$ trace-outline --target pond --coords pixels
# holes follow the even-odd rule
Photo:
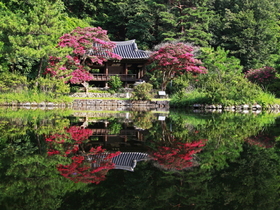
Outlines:
[[[242,114],[229,112],[219,113],[195,113],[177,110],[165,112],[121,111],[95,111],[49,110],[0,109],[0,129],[2,134],[0,139],[0,175],[1,179],[0,190],[0,209],[26,209],[30,210],[47,209],[69,210],[106,209],[207,209],[253,209],[278,209],[280,205],[279,197],[280,175],[280,143],[279,114],[275,113]]]

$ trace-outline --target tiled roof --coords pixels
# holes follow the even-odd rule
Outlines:
[[[130,40],[128,41],[112,41],[116,44],[116,48],[113,49],[113,52],[119,55],[124,59],[148,59],[149,57],[149,53],[143,50],[139,50],[135,41],[136,40]]]

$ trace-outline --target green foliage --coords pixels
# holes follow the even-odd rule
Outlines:
[[[276,74],[276,78],[270,83],[265,87],[264,86],[264,90],[268,91],[275,95],[278,98],[280,98],[280,88],[279,90],[280,84],[280,75],[278,74]]]
[[[81,91],[81,87],[80,86],[76,86],[72,85],[70,87],[70,92],[73,93],[80,92]],[[90,92],[90,91],[89,90],[89,92]]]
[[[58,0],[57,1],[39,0],[29,0],[28,4],[14,1],[5,4],[1,3],[1,11],[0,15],[1,19],[0,28],[3,32],[1,38],[4,43],[4,47],[2,53],[4,54],[3,58],[5,59],[4,63],[7,63],[11,71],[19,71],[23,74],[33,76],[39,76],[43,68],[46,64],[47,58],[52,55],[59,53],[60,49],[55,47],[57,39],[63,34],[63,30],[62,12],[64,8],[62,1]]]
[[[89,90],[89,92],[94,93],[110,93],[110,91],[108,90],[104,90],[92,89],[94,90]]]
[[[148,67],[148,72],[146,72],[145,76],[149,78],[148,81],[152,84],[154,89],[159,89],[161,88],[161,84],[162,80],[161,78],[160,71],[156,70],[151,71],[151,69],[155,67],[155,65],[151,64]]]
[[[163,21],[167,26],[163,34],[164,36],[164,40],[167,41],[179,39],[183,41],[189,42],[201,46],[207,46],[212,38],[209,25],[213,17],[214,13],[207,5],[210,0],[203,0],[198,2],[184,1],[171,1],[168,7],[169,11],[161,12]]]
[[[189,73],[186,73],[182,75],[177,77],[172,80],[167,87],[167,91],[172,94],[172,93],[176,93],[178,96],[183,94],[192,90],[192,87],[189,82],[189,78],[193,76]]]
[[[218,169],[225,168],[229,162],[232,162],[239,157],[242,150],[242,144],[246,138],[256,135],[270,126],[275,122],[277,115],[264,113],[256,116],[240,114],[241,113],[233,113],[227,112],[220,114],[203,114],[201,115],[187,114],[183,111],[171,111],[170,116],[172,127],[172,134],[176,139],[181,138],[186,141],[188,140],[207,139],[206,146],[202,153],[199,154],[199,158],[202,160],[201,167],[205,169],[209,169],[214,168]]]
[[[0,91],[1,93],[8,92],[20,92],[26,90],[27,90],[29,84],[26,77],[19,74],[7,73],[0,73]]]
[[[38,79],[37,78],[36,82],[38,85],[38,90],[43,93],[48,95],[58,97],[56,96],[64,95],[68,94],[70,92],[70,88],[68,83],[67,85],[63,79],[60,79],[60,80],[50,77],[42,78],[44,77],[42,77]]]
[[[208,70],[209,72],[213,72],[221,74],[239,74],[241,73],[243,68],[240,64],[240,60],[234,57],[229,55],[230,51],[224,49],[220,47],[217,47],[217,49],[215,49],[211,47],[202,47],[204,48],[200,48],[200,53],[199,57],[202,61],[204,65]]]
[[[114,118],[110,118],[112,119],[108,119],[109,123],[108,127],[109,131],[109,134],[117,135],[121,133],[120,132],[122,128],[122,125],[119,121],[118,123],[118,119]]]
[[[110,79],[108,83],[109,83],[110,88],[113,92],[117,92],[122,86],[122,82],[119,76],[110,76]]]
[[[190,105],[195,103],[229,105],[237,105],[258,103],[264,106],[275,103],[274,96],[268,93],[265,93],[258,85],[250,83],[241,72],[242,68],[238,59],[229,56],[229,52],[219,47],[215,50],[209,47],[207,48],[201,48],[201,52],[200,57],[209,72],[205,75],[198,75],[195,77],[185,76],[180,78],[181,83],[185,80],[185,84],[189,83],[189,87],[184,89],[178,90],[174,95],[171,102],[171,105],[180,107]]]
[[[205,92],[198,90],[193,90],[192,92],[188,92],[188,93],[180,91],[172,95],[172,97],[170,102],[170,106],[173,107],[186,107],[195,104],[205,104],[209,103],[210,99],[207,96]]]
[[[262,67],[264,68],[256,69],[252,69],[245,73],[247,79],[253,83],[258,84],[264,91],[268,91],[271,93],[276,95],[276,97],[279,97],[280,95],[279,87],[280,83],[280,78],[275,69],[271,67]]]
[[[206,92],[206,96],[210,99],[209,103],[213,104],[234,105],[246,104],[250,104],[259,103],[258,98],[260,94],[265,94],[259,86],[250,83],[242,74],[232,75],[225,74],[225,75],[212,74],[208,74],[208,77],[201,77],[198,83],[200,83],[199,86]],[[267,103],[273,103],[273,101],[267,101]]]
[[[214,46],[221,46],[230,51],[230,54],[240,59],[242,64],[246,70],[253,68],[259,68],[263,66],[272,66],[274,54],[278,54],[279,49],[278,40],[279,29],[278,24],[279,18],[278,14],[279,6],[279,0],[266,0],[258,1],[260,0],[243,1],[239,0],[234,2],[228,1],[223,1],[219,0],[214,3],[214,9],[217,15],[216,20],[212,22],[213,33],[214,35]]]
[[[7,102],[9,103],[16,102],[38,102],[36,103],[43,102],[50,102],[59,103],[70,102],[73,100],[68,96],[59,96],[55,97],[52,95],[42,93],[36,90],[26,90],[28,91],[23,91],[20,93],[0,93],[0,103],[3,104]]]
[[[141,84],[140,84],[134,87],[133,94],[131,98],[133,100],[151,100],[152,96],[151,97],[152,86],[153,88],[152,84],[148,83],[143,83]]]
[[[144,129],[149,129],[153,127],[153,122],[156,120],[155,115],[150,112],[139,112],[135,111],[131,113],[131,117],[134,123],[134,124],[137,128]]]

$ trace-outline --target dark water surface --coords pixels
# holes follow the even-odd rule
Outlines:
[[[252,114],[230,113],[203,113],[197,114],[174,110],[167,112],[149,112],[131,111],[127,112],[99,111],[27,110],[0,109],[0,210],[7,210],[43,210],[47,209],[70,210],[79,210],[134,209],[139,210],[164,209],[204,209],[208,210],[227,209],[258,210],[279,209],[280,165],[280,143],[279,114],[268,113]]]

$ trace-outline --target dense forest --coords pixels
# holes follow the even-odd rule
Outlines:
[[[279,41],[279,14],[280,0],[254,0],[250,1],[236,0],[143,0],[101,0],[15,0],[11,1],[1,0],[0,4],[1,8],[0,16],[2,21],[0,25],[1,31],[0,43],[1,57],[1,71],[19,71],[25,74],[37,75],[49,56],[55,54],[58,38],[78,26],[82,27],[90,25],[95,27],[99,26],[108,31],[110,39],[114,41],[136,39],[140,48],[145,49],[151,49],[156,45],[164,41],[178,39],[200,46],[211,46],[215,48],[219,46],[230,51],[230,54],[240,59],[245,69],[276,65],[280,48]]]
[[[167,41],[179,40],[202,48],[202,61],[207,63],[206,67],[211,71],[211,65],[218,65],[227,66],[227,71],[234,69],[242,69],[242,73],[254,69],[260,69],[268,66],[278,71],[280,61],[278,56],[280,48],[279,39],[280,30],[279,23],[279,16],[280,0],[253,0],[249,1],[237,0],[104,0],[0,0],[0,16],[1,20],[0,27],[0,72],[5,73],[15,73],[26,76],[30,79],[39,78],[43,73],[47,65],[50,56],[58,56],[63,53],[63,49],[57,47],[58,39],[64,34],[69,33],[77,27],[100,27],[108,32],[109,40],[116,41],[135,39],[140,49],[153,50],[154,46]],[[220,59],[219,64],[211,64],[214,58]],[[226,61],[219,57],[225,53]],[[232,67],[238,63],[238,67]],[[227,59],[231,56],[231,60]]]

